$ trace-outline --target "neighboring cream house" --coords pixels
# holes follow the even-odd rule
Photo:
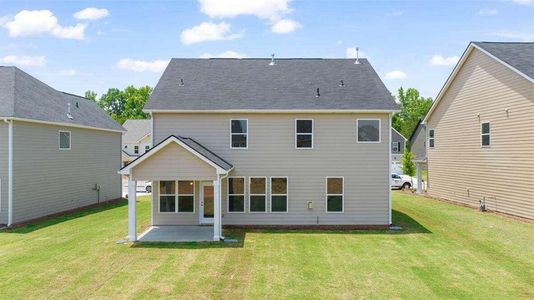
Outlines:
[[[472,206],[479,206],[482,200],[488,209],[534,220],[534,43],[511,43],[471,42],[439,94],[424,121],[426,126],[427,142],[426,141],[429,184],[428,195]]]
[[[96,103],[85,98],[61,92],[52,88],[15,67],[0,67],[0,224],[10,225],[77,208],[121,197],[121,181],[117,171],[120,167],[120,151],[123,128],[109,117]]]
[[[123,125],[122,125],[126,130],[122,137],[122,158],[123,166],[129,163],[139,156],[143,154],[149,150],[152,146],[152,141],[151,128],[152,122],[148,119],[131,119],[125,121]]]
[[[153,181],[151,225],[200,225],[213,224],[213,240],[222,238],[222,225],[253,226],[317,226],[340,225],[359,227],[383,228],[391,224],[391,115],[399,109],[392,96],[366,59],[172,59],[154,90],[144,110],[152,115],[154,147],[122,169],[120,173],[129,177],[129,240],[137,241],[135,194],[136,180]]]

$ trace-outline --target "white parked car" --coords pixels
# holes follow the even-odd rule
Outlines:
[[[152,182],[150,181],[137,181],[137,186],[136,188],[137,192],[143,191],[147,193],[151,193],[152,191]]]
[[[391,184],[392,188],[405,189],[409,189],[413,187],[416,187],[417,183],[417,180],[411,176],[394,173],[392,173],[391,178]]]

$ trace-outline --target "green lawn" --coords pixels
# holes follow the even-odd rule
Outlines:
[[[406,229],[399,234],[385,231],[327,232],[262,231],[234,232],[226,234],[244,236],[244,242],[236,244],[180,244],[134,246],[115,243],[125,237],[127,228],[127,207],[125,202],[9,231],[0,231],[0,298],[153,298],[157,297],[216,298],[369,298],[530,298],[534,298],[534,225],[437,201],[395,192],[394,197],[394,222]],[[149,201],[141,198],[138,207],[140,227],[146,226],[149,219]]]

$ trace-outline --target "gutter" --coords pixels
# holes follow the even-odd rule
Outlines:
[[[10,227],[13,222],[13,120],[6,118],[2,119],[8,126],[8,219],[7,226]]]

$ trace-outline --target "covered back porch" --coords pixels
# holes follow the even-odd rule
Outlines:
[[[163,141],[122,169],[120,173],[128,178],[128,192],[129,218],[128,239],[133,242],[141,241],[160,242],[167,242],[204,241],[209,240],[218,241],[222,239],[221,210],[221,181],[232,170],[233,166],[191,138],[170,136]],[[138,236],[136,230],[137,222],[135,186],[137,180],[151,181],[153,186],[151,204],[151,227],[146,231]]]

